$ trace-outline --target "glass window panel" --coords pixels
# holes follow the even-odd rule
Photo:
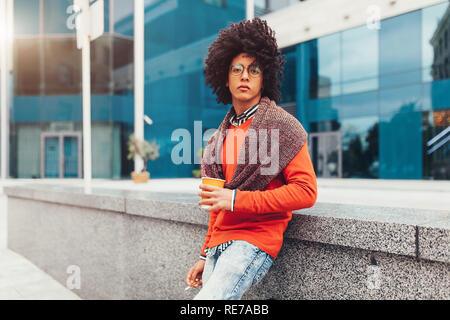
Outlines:
[[[104,0],[104,32],[106,33],[110,32],[110,27],[109,29],[110,21],[110,15],[111,11],[110,6],[110,0]]]
[[[423,146],[423,179],[450,180],[450,134],[448,131],[450,127],[450,108],[440,110],[423,112],[422,122]]]
[[[203,0],[204,2],[204,3],[208,4],[221,8],[226,8],[226,6],[227,0]]]
[[[17,159],[14,163],[13,161],[15,177],[22,178],[41,178],[41,133],[40,124],[37,123],[23,122],[19,124],[14,124],[12,127],[13,131],[12,131],[15,143],[12,144],[12,153]]]
[[[359,93],[355,94],[343,95],[341,99],[341,105],[339,115],[342,118],[364,117],[371,116],[378,116],[378,91],[372,91],[370,92]]]
[[[420,85],[409,86],[390,89],[380,90],[380,174],[380,178],[391,179],[422,179],[422,137],[421,133],[422,111],[423,100],[421,91],[423,87]]]
[[[45,139],[45,151],[44,149],[45,155],[45,178],[59,178],[59,158],[60,160],[59,151],[59,137],[49,137]]]
[[[317,132],[337,131],[339,131],[341,127],[341,123],[337,120],[326,120],[322,121],[316,122],[311,122],[310,125],[310,132],[316,133]]]
[[[79,158],[78,149],[78,137],[64,137],[64,177],[78,177],[78,162]]]
[[[379,161],[378,156],[378,116],[371,116],[369,117],[363,117],[347,119],[341,119],[342,142],[343,156],[343,178],[378,178]]]
[[[39,0],[14,0],[14,33],[17,35],[24,35],[39,34],[40,32],[39,20],[40,2]]]
[[[379,32],[379,57],[380,87],[405,84],[405,80],[408,83],[414,82],[421,83],[421,45],[421,12],[418,10],[381,21],[381,28]],[[400,73],[415,71],[404,76]]]
[[[203,63],[208,53],[208,47],[217,37],[220,29],[227,27],[231,21],[238,22],[245,18],[245,1],[227,1],[226,7],[212,5],[201,0],[190,1],[158,1],[146,3],[145,48],[145,66],[146,70],[145,89],[145,112],[153,121],[152,126],[145,126],[145,136],[155,140],[160,146],[160,158],[149,162],[149,170],[154,177],[173,177],[192,176],[192,172],[195,168],[194,164],[175,165],[171,158],[172,148],[178,143],[170,140],[173,130],[177,128],[185,128],[193,134],[194,121],[203,120],[202,128],[217,128],[223,118],[223,112],[229,107],[217,103],[215,96],[211,98],[210,89],[205,85],[203,73]],[[193,149],[193,143],[191,149],[192,160],[197,151]],[[170,117],[166,111],[170,109]]]
[[[346,94],[378,89],[378,71],[379,67],[378,62],[378,31],[375,29],[370,29],[365,26],[363,26],[347,30],[342,33],[342,93]]]
[[[126,36],[133,37],[134,31],[134,17],[133,19],[134,11],[134,1],[119,1],[115,0],[113,5],[114,5],[113,13],[114,33],[119,34]],[[167,2],[173,2],[172,0]]]
[[[75,38],[69,37],[49,37],[44,39],[44,49],[45,55],[44,62],[45,68],[44,72],[45,86],[45,94],[49,95],[64,94],[66,95],[81,94],[81,51],[77,49]]]
[[[297,68],[296,63],[296,52],[295,47],[286,48],[282,50],[282,53],[286,55],[285,60],[286,58],[286,63],[283,67],[284,80],[282,81],[282,85],[280,90],[281,94],[281,99],[280,103],[296,102],[296,72]]]
[[[264,15],[270,13],[270,7],[267,0],[254,0],[254,13],[255,17],[259,17]]]
[[[369,29],[366,25],[348,30],[342,32],[342,81],[345,82],[359,80],[364,80],[368,78],[378,78],[378,31],[375,29]],[[370,89],[375,89],[378,87],[374,87]]]
[[[421,83],[422,70],[418,69],[417,70],[407,71],[390,74],[386,74],[381,76],[379,81],[380,83],[380,88],[389,88],[393,87],[406,85],[411,84],[417,84]]]
[[[114,52],[112,47],[115,39],[109,35],[105,35],[96,40],[91,45],[91,89],[93,94],[112,94],[114,87],[113,75],[115,71],[113,68],[113,62],[115,57]],[[127,73],[122,73],[123,78],[121,80],[128,80],[126,77]],[[117,60],[123,59],[123,55],[118,55]],[[132,63],[132,57],[128,62],[128,63]],[[128,57],[128,54],[124,55]]]
[[[342,83],[342,94],[348,94],[366,91],[374,90],[378,88],[378,77],[375,78],[361,79],[360,80],[347,82]]]
[[[318,56],[317,71],[318,79],[317,78],[318,87],[318,97],[322,97],[333,96],[341,94],[340,81],[341,83],[341,67],[340,63],[341,41],[341,33],[334,34],[317,39]]]
[[[435,110],[446,109],[450,108],[450,79],[445,79],[443,80],[424,83],[423,87],[423,103],[424,107],[423,110]]]
[[[384,179],[422,179],[422,154],[423,150],[422,143],[422,112],[418,111],[413,111],[413,108],[407,106],[400,112],[380,116],[379,139],[379,178]]]
[[[380,115],[391,115],[397,113],[409,113],[415,111],[421,111],[423,103],[422,98],[422,85],[414,85],[412,86],[408,86],[390,89],[386,89],[380,90],[379,96],[380,98]]]
[[[67,9],[71,6],[73,6],[73,0],[44,0],[44,22],[43,20],[44,28],[44,33],[48,34],[52,33],[56,34],[67,33],[74,33],[77,31],[68,27],[67,23],[69,15],[67,13]]]
[[[40,118],[39,116],[40,121],[81,121],[82,113],[82,101],[81,95],[50,95],[48,96],[42,96],[37,99],[40,103]],[[24,109],[22,108],[27,106],[21,106],[22,111]]]
[[[341,103],[341,97],[332,97],[330,98],[314,99],[309,101],[307,107],[307,117],[310,122],[330,120],[339,119],[339,111]]]
[[[14,62],[13,76],[14,80],[14,95],[39,95],[41,88],[41,70],[42,60],[40,40],[37,38],[33,39],[15,39]]]
[[[113,58],[112,56],[113,70],[113,90],[116,95],[133,96],[134,85],[133,72],[133,65],[134,58],[133,54],[134,46],[133,40],[120,37],[114,37],[113,42]],[[100,68],[102,63],[100,59],[98,62],[101,64],[99,66]]]
[[[30,137],[28,131],[20,129],[23,123],[31,123],[35,128],[37,140],[41,138],[41,134],[49,132],[71,131],[82,132],[81,69],[81,51],[76,48],[76,40],[66,24],[69,14],[65,11],[73,4],[73,0],[27,0],[27,6],[20,7],[20,1],[16,1],[16,23],[25,26],[24,20],[35,21],[36,26],[32,27],[35,34],[39,33],[39,17],[43,17],[42,21],[44,37],[17,37],[14,52],[14,90],[11,131],[13,142],[11,148],[12,158],[17,160],[10,166],[15,175],[21,177],[40,177],[40,166],[46,155],[46,149],[41,154],[40,143],[34,145],[38,145],[38,150],[33,150],[40,161],[36,161],[23,146],[28,146],[22,142]],[[123,13],[121,4],[129,6],[122,20],[126,20],[126,36],[105,35],[91,43],[91,76],[93,133],[100,122],[114,129],[111,134],[112,155],[104,155],[93,152],[92,161],[104,165],[100,168],[93,168],[93,177],[100,176],[107,178],[120,178],[122,174],[128,177],[132,167],[125,151],[129,134],[132,130],[133,116],[133,84],[132,77],[133,55],[133,1],[114,1],[120,6],[117,10]],[[78,176],[70,160],[80,142],[67,140],[58,147],[61,153],[72,154],[63,164],[66,170],[65,177]],[[109,18],[113,16],[113,9],[109,6],[111,1],[105,1],[105,32],[114,21],[109,22]],[[47,163],[42,164],[49,176],[59,176],[50,157]],[[43,4],[43,12],[39,12],[39,3]],[[48,145],[47,152],[57,147]],[[106,156],[110,156],[108,161],[103,161]],[[20,26],[15,33],[21,32]]]
[[[448,40],[450,27],[450,19],[443,19],[444,17],[449,15],[449,2],[445,2],[440,4],[428,7],[421,10],[422,14],[422,64],[423,70],[422,77],[422,81],[426,82],[427,81],[437,80],[450,77],[449,61],[450,55],[450,49],[448,44]],[[440,47],[442,45],[442,51],[441,53]]]
[[[110,122],[97,122],[92,125],[92,158],[95,159],[92,163],[92,167],[93,177],[98,178],[108,178],[112,177],[112,172],[113,168],[111,162],[114,147],[113,126]]]

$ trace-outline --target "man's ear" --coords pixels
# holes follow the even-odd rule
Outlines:
[[[229,86],[229,82],[227,81],[226,83],[226,87],[228,87]]]

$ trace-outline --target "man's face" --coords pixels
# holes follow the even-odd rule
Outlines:
[[[233,100],[238,100],[242,102],[251,102],[255,101],[258,102],[261,96],[262,91],[263,77],[261,69],[255,63],[255,58],[250,57],[245,53],[241,53],[232,60],[228,74],[228,81],[226,85],[230,90]]]

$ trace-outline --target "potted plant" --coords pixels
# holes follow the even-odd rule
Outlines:
[[[197,178],[201,178],[201,172],[200,165],[196,165],[197,168],[193,170],[192,171],[193,177]],[[197,153],[196,156],[201,159],[203,158],[203,153],[204,155],[205,148],[200,148]]]
[[[128,144],[129,153],[127,158],[130,160],[135,158],[135,156],[140,157],[143,161],[143,167],[141,172],[137,172],[133,171],[131,174],[132,179],[137,183],[144,183],[148,181],[150,174],[147,170],[147,161],[159,158],[159,149],[160,147],[155,141],[149,142],[145,140],[139,140],[135,138],[134,134],[131,134],[129,139]]]

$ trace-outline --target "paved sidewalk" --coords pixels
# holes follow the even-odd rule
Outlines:
[[[4,249],[0,251],[0,300],[81,300],[78,296],[26,259],[20,255],[10,250]]]
[[[0,300],[81,300],[78,296],[28,260],[19,254],[7,249],[7,199],[4,195],[0,193]]]

